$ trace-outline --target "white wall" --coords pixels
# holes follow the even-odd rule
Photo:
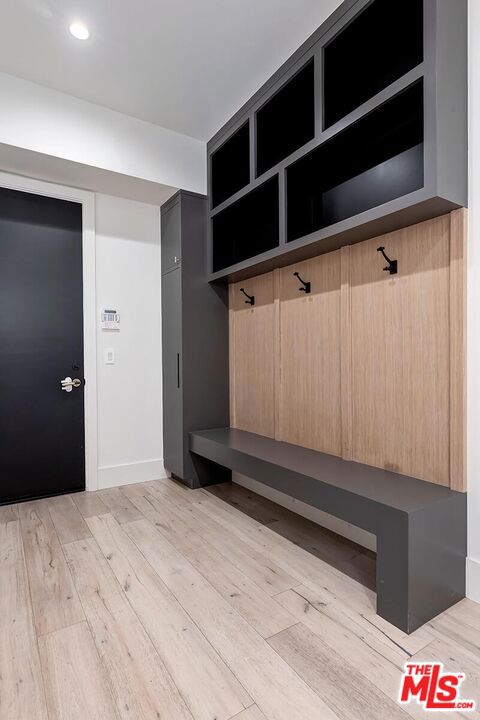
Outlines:
[[[176,192],[177,188],[100,168],[9,145],[4,143],[0,143],[0,168],[5,172],[72,188],[82,189],[91,192],[116,196],[156,205],[161,205],[165,202]]]
[[[470,119],[469,142],[470,164],[469,193],[469,205],[470,225],[468,267],[468,373],[467,377],[468,403],[468,474],[469,490],[468,497],[469,517],[468,536],[467,595],[480,603],[480,45],[478,41],[480,30],[480,3],[476,0],[469,0],[470,44],[470,77],[469,81],[470,95]]]
[[[205,143],[192,138],[47,88],[0,72],[0,143],[115,172],[165,185],[203,193],[206,188],[206,154]]]
[[[96,195],[96,278],[98,311],[105,306],[115,306],[121,314],[120,332],[97,330],[98,440],[99,487],[109,487],[131,482],[139,482],[166,476],[163,467],[161,361],[161,322],[160,207],[106,195]],[[112,365],[105,365],[104,354],[107,348],[114,348],[116,363]]]

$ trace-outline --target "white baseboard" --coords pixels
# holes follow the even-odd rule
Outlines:
[[[270,500],[332,531],[357,543],[362,546],[375,552],[376,550],[376,536],[362,529],[345,522],[326,513],[267,486],[257,481],[234,472],[231,479],[236,483]]]
[[[476,602],[480,603],[480,561],[473,558],[467,558],[467,589],[466,593],[468,598]]]
[[[102,489],[149,481],[167,477],[162,458],[157,460],[143,461],[127,464],[122,464],[111,466],[98,467],[98,489]]]

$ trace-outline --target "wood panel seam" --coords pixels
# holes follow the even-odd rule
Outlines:
[[[350,246],[341,248],[341,367],[341,406],[342,428],[342,457],[346,460],[352,460],[352,432],[353,428],[352,403],[352,331],[351,308],[351,259]]]

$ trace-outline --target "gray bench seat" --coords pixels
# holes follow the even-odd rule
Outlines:
[[[203,486],[225,477],[220,468],[236,471],[376,535],[377,539],[377,614],[409,634],[465,596],[466,528],[466,495],[431,483],[353,462],[261,436],[230,428],[221,428],[190,433],[190,450]]]

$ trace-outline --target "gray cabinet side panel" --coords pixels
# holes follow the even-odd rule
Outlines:
[[[163,386],[163,425],[164,459],[165,468],[179,477],[183,477],[184,465],[183,434],[183,382],[181,370],[182,354],[182,340],[181,336],[182,318],[181,296],[182,292],[182,286],[181,267],[162,275],[162,352]]]
[[[182,287],[183,321],[182,335],[183,349],[183,377],[184,385],[183,406],[185,475],[195,475],[189,449],[188,432],[201,428],[226,427],[229,423],[228,293],[226,285],[215,285],[207,283],[206,242],[206,230],[207,212],[206,199],[185,195],[182,199]]]
[[[436,73],[437,95],[436,120],[437,126],[437,189],[440,196],[453,200],[466,208],[468,204],[468,21],[468,7],[467,0],[437,0],[436,17]]]

